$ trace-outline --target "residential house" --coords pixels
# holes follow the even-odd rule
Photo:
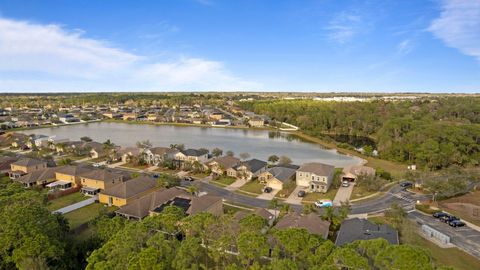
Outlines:
[[[256,177],[260,174],[266,171],[267,167],[267,162],[262,161],[257,159],[250,159],[252,160],[245,161],[229,169],[227,169],[227,175],[231,177],[235,177],[241,179],[250,180]]]
[[[335,242],[335,245],[340,246],[359,240],[368,240],[373,239],[382,238],[386,240],[391,244],[399,244],[399,240],[398,231],[388,225],[384,224],[376,224],[371,222],[366,219],[353,218],[345,220],[342,223]]]
[[[125,121],[132,120],[136,120],[137,118],[137,114],[135,113],[124,113],[122,117],[123,120]]]
[[[68,166],[63,166],[58,168],[55,173],[55,177],[56,181],[46,186],[52,189],[58,189],[62,190],[80,186],[80,175],[89,171],[92,170],[81,166],[66,165]]]
[[[223,202],[221,197],[206,195],[199,197],[193,196],[184,190],[177,188],[171,188],[169,189],[163,189],[152,192],[133,201],[121,207],[116,212],[118,215],[123,216],[129,219],[131,218],[140,220],[150,215],[155,215],[159,213],[167,206],[173,205],[182,208],[186,214],[191,215],[204,211],[209,212],[215,215],[219,215],[223,214]]]
[[[342,175],[342,180],[344,180],[352,182],[356,181],[359,176],[363,175],[374,176],[375,174],[375,169],[373,168],[361,165],[351,165],[353,166],[348,166],[343,168]]]
[[[57,145],[59,145],[67,143],[69,140],[70,139],[62,138],[49,138],[48,141],[48,146],[51,150],[55,150],[57,149]]]
[[[35,171],[42,170],[47,168],[47,163],[46,161],[29,158],[24,158],[10,164],[10,169],[9,176],[12,180],[18,178],[23,175],[34,172]]]
[[[103,144],[102,143],[94,142],[89,142],[87,143],[86,144],[86,148],[87,146],[90,150],[89,153],[90,157],[95,159],[98,158],[103,157],[107,155],[107,153]]]
[[[157,165],[161,162],[167,159],[172,160],[174,159],[176,154],[179,153],[179,150],[173,148],[163,147],[153,147],[155,148],[148,149],[144,151],[144,153],[145,159],[147,163],[153,165]]]
[[[11,170],[11,164],[17,161],[17,158],[8,156],[1,156],[0,159],[0,174],[5,175]]]
[[[24,175],[19,177],[19,178],[14,179],[14,181],[22,184],[26,187],[40,186],[44,186],[50,183],[55,181],[55,172],[57,168],[45,168],[47,169],[38,170]]]
[[[229,169],[239,164],[240,164],[240,159],[237,158],[232,156],[223,156],[221,157],[217,157],[210,161],[207,161],[206,164],[214,174],[220,175],[224,175],[228,169]]]
[[[260,118],[253,118],[248,121],[248,125],[251,127],[262,127],[266,124],[265,123],[264,119]]]
[[[156,180],[150,177],[145,176],[142,176],[123,182],[114,185],[106,189],[99,194],[99,199],[100,203],[108,204],[109,206],[113,205],[119,207],[123,206],[130,203],[134,200],[158,189]]]
[[[48,141],[49,137],[44,135],[32,135],[30,140],[26,141],[25,143],[28,148],[32,148],[36,147],[38,148],[42,147],[42,143]]]
[[[98,169],[92,170],[80,174],[80,183],[82,187],[80,191],[86,195],[96,195],[100,191],[102,191],[112,187],[114,185],[123,182],[123,175],[122,175],[102,169]]]
[[[141,149],[137,147],[124,147],[126,148],[121,148],[118,150],[117,151],[117,155],[119,155],[122,162],[127,163],[132,161],[135,157],[139,157],[142,153],[142,149]]]
[[[296,174],[296,170],[291,168],[283,167],[277,166],[279,167],[273,167],[262,173],[257,176],[260,182],[265,184],[265,186],[273,189],[280,190],[284,188],[284,184],[286,184],[294,180]]]
[[[281,219],[277,223],[274,228],[281,230],[282,229],[295,228],[299,228],[307,230],[311,234],[319,235],[325,239],[327,239],[329,231],[330,222],[322,220],[317,214],[313,213],[306,215],[301,215],[297,213],[291,213],[286,215]]]
[[[201,150],[193,149],[187,149],[185,150],[180,151],[175,155],[174,159],[177,160],[190,163],[196,162],[203,163],[207,161],[208,159],[208,152],[207,150],[199,149]]]
[[[274,224],[276,217],[274,214],[267,210],[263,208],[258,208],[252,211],[239,211],[234,214],[232,221],[232,228],[234,232],[239,233],[240,228],[239,223],[241,220],[250,215],[256,215],[262,218],[266,221],[268,227],[270,227]],[[264,231],[266,231],[267,228],[266,227]]]
[[[319,163],[306,163],[299,168],[296,173],[296,182],[297,186],[306,187],[312,192],[321,192],[325,193],[329,188],[333,180],[334,172],[335,167],[330,165]]]

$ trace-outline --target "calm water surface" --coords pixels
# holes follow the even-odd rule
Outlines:
[[[335,151],[323,148],[319,145],[302,141],[288,134],[261,130],[232,129],[222,128],[187,127],[163,125],[159,126],[151,125],[97,122],[99,123],[79,124],[66,126],[43,128],[23,132],[29,134],[33,133],[54,136],[59,139],[67,138],[71,140],[78,140],[85,135],[96,141],[103,142],[109,139],[117,145],[126,146],[135,146],[137,141],[148,140],[155,146],[168,146],[172,144],[184,144],[188,148],[203,148],[212,149],[217,147],[225,151],[231,150],[237,155],[245,152],[258,159],[267,160],[269,155],[288,156],[296,165],[308,162],[320,162],[340,167],[359,163],[361,159],[340,154]]]

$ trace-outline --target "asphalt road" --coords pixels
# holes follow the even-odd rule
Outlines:
[[[480,232],[473,229],[467,227],[463,227],[453,228],[437,219],[433,218],[432,216],[426,215],[417,211],[412,212],[408,213],[408,217],[413,220],[417,222],[417,224],[421,226],[421,225],[425,224],[449,236],[452,244],[456,245],[458,247],[468,253],[480,259]]]

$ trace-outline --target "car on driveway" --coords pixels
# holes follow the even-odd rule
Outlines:
[[[191,182],[194,181],[194,178],[189,176],[184,177],[184,180],[187,181]]]
[[[350,182],[348,181],[342,181],[342,182],[341,186],[344,187],[349,187],[350,186]]]
[[[446,216],[449,214],[442,212],[436,212],[431,215],[435,218],[440,218],[444,216]]]
[[[301,197],[305,197],[306,193],[304,190],[299,190],[297,194],[297,196],[303,198]]]
[[[265,187],[263,190],[264,193],[268,193],[272,192],[273,189],[270,187]]]
[[[313,204],[317,207],[320,208],[331,207],[333,206],[333,202],[331,200],[323,199],[318,201],[317,201]]]
[[[465,223],[460,220],[453,220],[448,223],[448,224],[453,227],[462,227],[466,225]]]

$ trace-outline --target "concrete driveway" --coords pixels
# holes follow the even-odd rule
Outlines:
[[[300,190],[304,190],[306,189],[305,187],[297,186],[295,189],[289,196],[285,201],[286,203],[291,204],[297,205],[301,205],[302,199],[302,198],[297,196],[297,195]]]
[[[227,190],[232,191],[234,191],[236,190],[247,183],[247,181],[242,179],[237,179],[235,182],[230,185],[224,188]]]
[[[333,201],[334,206],[340,206],[341,204],[341,202],[345,202],[349,201],[355,184],[351,183],[350,184],[348,187],[345,187],[341,186],[337,192],[335,197]]]
[[[265,192],[258,196],[256,197],[259,199],[268,200],[272,200],[275,196],[280,190],[281,189],[274,189],[269,193],[265,193]]]

